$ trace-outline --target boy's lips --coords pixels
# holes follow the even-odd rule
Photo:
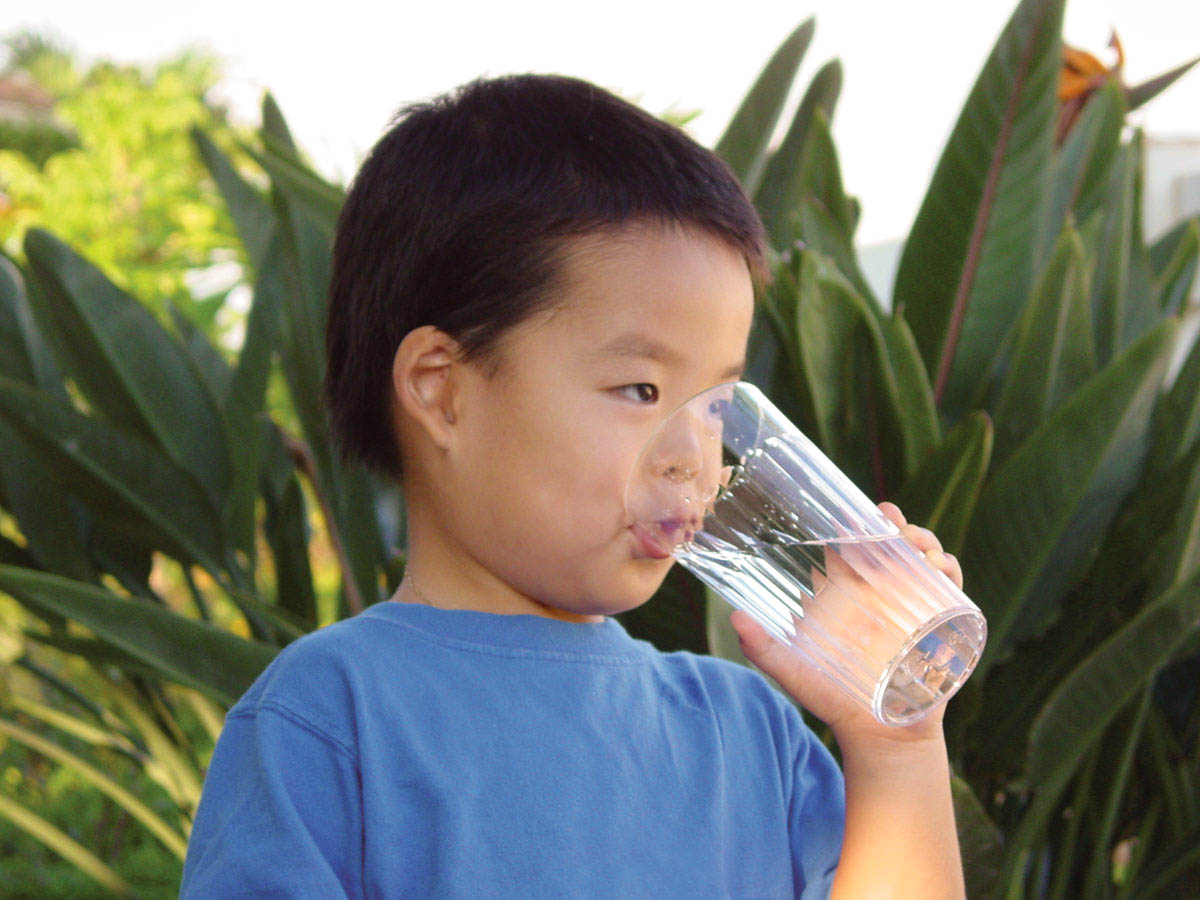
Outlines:
[[[671,554],[670,548],[674,548],[692,539],[700,523],[682,519],[665,519],[660,521],[644,524],[635,524],[629,527],[639,540],[648,556],[658,559],[668,558]]]
[[[649,533],[645,527],[639,524],[633,524],[629,529],[639,541],[643,551],[647,557],[655,559],[665,559],[671,556],[670,552],[664,549],[659,542]]]

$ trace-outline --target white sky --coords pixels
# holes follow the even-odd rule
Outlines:
[[[184,44],[203,43],[226,58],[229,80],[223,93],[246,121],[255,122],[262,89],[272,90],[299,141],[327,176],[346,183],[361,157],[384,131],[394,110],[406,102],[440,93],[474,77],[524,71],[557,72],[583,77],[628,97],[656,114],[670,108],[703,111],[688,127],[697,139],[711,147],[772,50],[809,14],[816,15],[816,35],[801,69],[793,105],[816,69],[834,55],[843,61],[845,81],[833,124],[847,188],[864,202],[858,240],[868,244],[906,234],[948,134],[993,42],[1016,5],[1016,0],[810,0],[806,2],[750,0],[718,6],[625,0],[586,4],[521,0],[383,5],[352,0],[312,7],[221,0],[192,4],[114,0],[105,4],[41,0],[36,4],[6,4],[0,11],[0,34],[35,26],[62,38],[85,56],[147,61],[165,57]],[[1134,84],[1200,54],[1200,4],[1192,0],[1075,0],[1068,4],[1065,37],[1109,63],[1108,30],[1115,24],[1126,48],[1126,80]],[[1200,65],[1132,119],[1154,136],[1200,135]]]

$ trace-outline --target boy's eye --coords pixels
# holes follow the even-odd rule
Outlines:
[[[648,403],[654,402],[658,397],[658,390],[655,385],[647,383],[639,383],[622,386],[618,390],[624,392],[629,397],[631,389],[640,401]]]

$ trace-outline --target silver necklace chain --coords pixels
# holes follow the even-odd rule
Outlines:
[[[439,608],[428,599],[418,587],[414,579],[410,574],[406,572],[403,580],[409,584],[421,602],[433,608]]]

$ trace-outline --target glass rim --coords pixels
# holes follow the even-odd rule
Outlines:
[[[655,425],[645,439],[635,458],[633,467],[626,481],[623,499],[624,506],[628,511],[631,491],[636,481],[638,473],[647,454],[664,431],[669,422],[686,408],[703,396],[720,388],[731,387],[735,393],[740,388],[745,394],[749,388],[759,396],[750,395],[759,411],[756,438],[761,434],[763,415],[761,398],[770,403],[764,392],[757,386],[743,378],[720,382],[698,391],[676,405]]]

